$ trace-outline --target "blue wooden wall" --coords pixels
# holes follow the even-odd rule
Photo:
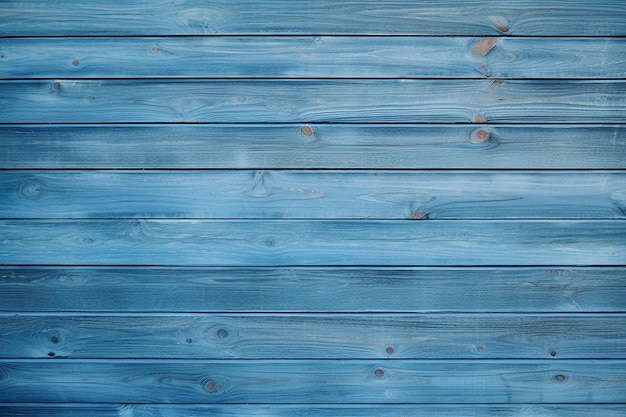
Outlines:
[[[624,417],[626,405],[626,3],[614,0],[419,1],[159,0],[90,1],[80,0],[5,0],[0,3],[0,415],[10,417],[388,416],[444,417]]]

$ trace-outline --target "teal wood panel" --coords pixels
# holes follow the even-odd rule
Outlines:
[[[14,404],[0,404],[0,413],[5,417],[118,417],[128,415],[135,417],[197,417],[204,416],[227,417],[253,416],[274,417],[449,417],[587,417],[591,415],[598,417],[622,417],[626,412],[626,406],[622,405],[599,404],[587,405],[583,404],[541,405],[537,404],[487,405],[466,404],[462,405],[435,405],[431,404],[407,405],[384,404],[348,405],[337,404],[333,405],[314,404],[286,405],[275,404],[267,405],[256,404],[252,405],[240,404],[190,404],[183,405],[165,404],[44,404]]]
[[[357,2],[270,0],[215,0],[209,3],[201,0],[181,0],[174,4],[165,0],[154,0],[148,3],[141,0],[126,0],[122,2],[86,3],[80,0],[66,0],[52,5],[47,0],[6,0],[0,8],[0,36],[28,36],[109,35],[126,36],[133,35],[260,34],[400,34],[469,35],[505,33],[513,35],[626,35],[626,8],[622,2],[611,0],[597,0],[592,4],[579,0],[570,0],[566,4],[558,0],[484,0],[480,1],[444,0],[435,3],[404,0],[389,2],[366,0]]]
[[[206,268],[28,267],[1,267],[0,276],[0,310],[8,313],[65,311],[84,312],[313,312],[323,313],[344,312],[558,312],[626,312],[626,270],[622,267],[580,268],[541,268],[531,267],[485,268],[392,268],[320,268]]]
[[[626,263],[626,223],[618,220],[509,220],[450,220],[402,221],[352,220],[336,221],[314,220],[133,220],[60,220],[0,221],[0,265],[36,264],[43,265],[204,265],[208,266],[351,265],[423,266],[538,265],[621,265]]]
[[[0,81],[0,123],[100,123],[139,122],[284,123],[322,122],[374,123],[378,122],[435,123],[470,123],[479,122],[516,123],[622,123],[626,121],[626,81],[538,80],[404,80],[68,80]]]
[[[324,124],[302,125],[258,125],[97,125],[93,126],[73,125],[0,125],[0,167],[24,169],[49,168],[57,169],[88,168],[232,168],[239,169],[262,168],[395,168],[548,169],[626,169],[626,128],[622,125],[443,125],[344,125]]]
[[[448,78],[574,78],[601,79],[626,77],[626,38],[544,38],[476,37],[264,37],[212,37],[104,38],[0,38],[0,51],[4,65],[0,67],[0,78],[166,78],[170,77],[217,78]]]
[[[263,314],[236,315],[230,314],[208,315],[204,314],[166,315],[160,314],[144,316],[129,315],[57,314],[52,315],[14,314],[0,314],[0,358],[77,359],[141,358],[178,359],[469,359],[625,359],[626,314],[599,315],[587,313],[574,315],[448,314],[413,315],[349,314]]]
[[[491,361],[469,360],[348,360],[233,361],[145,360],[4,360],[0,362],[0,402],[29,402],[171,403],[292,403],[353,403],[402,403],[406,404],[433,403],[499,404],[504,403],[609,403],[626,396],[626,363],[621,360],[507,360]]]
[[[626,218],[626,174],[622,171],[530,172],[418,171],[110,171],[0,171],[0,194],[5,196],[0,202],[0,219],[39,218],[229,218],[386,219],[559,218]]]

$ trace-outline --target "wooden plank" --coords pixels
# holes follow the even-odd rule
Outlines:
[[[117,417],[129,415],[135,417],[185,417],[196,416],[237,417],[241,416],[308,417],[407,417],[520,417],[587,417],[591,415],[598,417],[622,417],[626,412],[626,405],[594,404],[575,404],[550,405],[528,404],[504,405],[434,405],[430,404],[410,405],[396,405],[392,404],[380,405],[371,404],[365,405],[329,405],[317,404],[283,405],[276,404],[268,405],[256,404],[252,405],[240,404],[187,404],[183,405],[165,404],[48,404],[0,404],[0,413],[5,417]]]
[[[0,401],[30,402],[171,403],[323,403],[404,403],[408,404],[429,403],[617,403],[626,397],[626,362],[617,360],[499,361],[415,361],[401,360],[363,361],[359,360],[341,361],[298,360],[280,361],[271,360],[263,361],[99,360],[46,361],[38,360],[3,360],[0,365]]]
[[[626,121],[626,81],[526,80],[493,80],[106,80],[0,81],[0,123],[100,123],[137,122],[284,123],[327,122],[374,123],[378,122],[435,123],[472,123],[476,122],[519,123],[622,123]]]
[[[626,312],[626,270],[619,267],[579,268],[320,268],[167,268],[1,267],[0,275],[0,311],[12,313],[69,311],[108,312],[317,312],[515,312],[519,313]]]
[[[579,0],[570,1],[544,0],[503,1],[489,0],[460,2],[452,0],[443,0],[434,4],[402,0],[382,3],[372,0],[355,2],[268,0],[244,0],[235,2],[216,0],[208,4],[201,0],[182,0],[173,5],[167,0],[153,0],[148,4],[141,0],[127,0],[122,3],[86,3],[79,0],[66,0],[51,7],[46,0],[31,0],[26,3],[19,0],[6,0],[0,6],[0,36],[130,35],[201,34],[327,34],[398,34],[469,35],[506,33],[516,35],[626,35],[626,6],[613,0],[598,0],[592,4]]]
[[[452,172],[426,171],[414,172],[388,171],[89,171],[1,171],[0,176],[0,193],[6,197],[0,201],[0,219],[33,218],[274,218],[407,219],[532,218],[626,218],[626,171],[534,172],[489,172],[457,171]]]
[[[301,168],[402,168],[541,169],[549,168],[626,169],[626,130],[623,125],[526,125],[472,126],[446,125],[316,125],[310,125],[311,131],[300,125],[141,125],[137,126],[111,125],[82,126],[14,125],[0,126],[0,168],[50,168],[61,169],[84,168]],[[487,136],[476,135],[481,129],[489,132]]]
[[[0,38],[0,50],[3,56],[0,78],[167,78],[171,77],[222,78],[482,78],[626,78],[626,38],[543,38],[407,37],[256,37],[192,37],[120,38]]]
[[[626,359],[626,315],[592,315],[588,313],[583,315],[563,315],[433,314],[429,315],[331,314],[211,315],[201,314],[136,316],[132,315],[63,315],[0,314],[0,358],[31,358],[108,359],[112,358],[159,359],[472,359]]]
[[[614,220],[572,221],[513,220],[507,221],[472,220],[384,221],[371,220],[317,221],[279,220],[134,220],[6,220],[0,222],[0,265],[161,265],[234,266],[337,265],[436,266],[494,265],[626,265],[626,223]]]

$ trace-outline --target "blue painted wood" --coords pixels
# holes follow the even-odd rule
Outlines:
[[[0,358],[31,358],[106,359],[110,358],[211,359],[449,359],[626,359],[626,314],[547,315],[447,314],[415,315],[317,314],[254,314],[250,315],[162,314],[143,316],[129,315],[56,314],[52,315],[10,314],[0,315]]]
[[[327,122],[374,123],[378,122],[453,123],[493,122],[504,123],[624,123],[626,111],[626,81],[516,80],[493,80],[207,80],[72,80],[0,81],[0,123],[104,123],[137,122],[288,123]]]
[[[208,266],[347,265],[391,266],[534,265],[626,265],[626,223],[615,220],[581,221],[487,220],[367,221],[229,220],[134,220],[62,220],[0,221],[0,265],[38,264],[43,265],[201,265]]]
[[[80,312],[300,312],[510,312],[524,313],[551,312],[557,313],[578,312],[626,312],[626,271],[621,267],[583,268],[371,268],[169,268],[0,267],[0,306],[0,311],[12,313],[69,311]]]
[[[107,360],[49,360],[3,360],[0,364],[0,401],[139,403],[243,403],[248,404],[297,403],[352,403],[402,403],[406,404],[433,403],[499,404],[506,403],[610,403],[626,396],[626,362],[618,360],[560,360],[556,361],[506,360],[493,361],[461,360],[392,361],[330,360],[253,361]]]
[[[120,125],[70,126],[22,125],[0,126],[0,168],[50,168],[61,169],[84,168],[314,168],[413,168],[532,169],[558,168],[573,169],[626,169],[626,130],[623,125],[521,125],[475,126],[444,125],[334,125],[317,124],[308,126],[313,132],[308,132],[305,125],[151,125],[129,126]],[[480,129],[485,130],[489,136],[476,136]],[[312,136],[304,136],[302,128]]]
[[[270,77],[293,78],[503,78],[626,78],[626,38],[545,38],[405,37],[256,37],[200,37],[116,38],[0,38],[0,51],[4,65],[0,67],[0,78],[157,78],[178,77],[257,78]]]
[[[622,171],[546,172],[501,172],[493,173],[466,171],[442,172],[436,171],[202,171],[1,171],[0,176],[0,193],[6,197],[0,201],[0,218],[251,218],[297,218],[320,219],[328,218],[409,219],[531,218],[626,218],[626,173]]]
[[[135,417],[176,417],[205,416],[228,417],[238,416],[313,417],[404,417],[408,416],[419,417],[517,417],[521,416],[532,417],[587,417],[591,415],[598,417],[622,417],[626,412],[626,405],[595,404],[591,405],[577,404],[549,405],[527,404],[505,405],[434,405],[430,404],[408,405],[385,404],[349,405],[337,404],[333,405],[313,404],[290,405],[230,404],[212,404],[208,405],[196,404],[175,405],[171,404],[44,404],[0,404],[0,412],[5,417],[118,417],[128,415]]]
[[[126,0],[122,2],[86,3],[79,0],[64,0],[51,6],[47,0],[7,0],[2,2],[0,13],[5,18],[0,21],[0,36],[131,35],[198,34],[305,34],[431,34],[444,35],[459,34],[468,35],[505,33],[515,35],[626,35],[626,8],[622,2],[611,0],[597,0],[592,4],[579,0],[571,0],[566,3],[558,0],[489,0],[475,1],[443,0],[435,3],[404,0],[385,2],[370,0],[355,2],[271,0],[215,0],[209,3],[201,0],[181,0],[174,4],[165,0],[154,0],[149,3],[139,0]]]
[[[0,170],[0,291],[0,415],[105,415],[128,416],[252,415],[583,416],[623,416],[626,395],[625,336],[626,223],[617,220],[626,214],[624,174],[626,97],[625,66],[626,5],[611,0],[562,2],[558,0],[395,2],[199,1],[51,2],[7,0],[0,8]],[[572,169],[581,171],[511,172],[515,170]]]

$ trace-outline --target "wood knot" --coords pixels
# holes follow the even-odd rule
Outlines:
[[[72,61],[72,65],[75,67],[79,66],[80,64],[80,62],[79,61],[75,59],[75,60]]]
[[[488,18],[497,30],[503,33],[508,32],[510,29],[510,23],[508,19],[503,16],[489,16]]]
[[[470,136],[469,142],[475,144],[480,144],[488,142],[491,138],[491,134],[488,130],[481,128],[480,129],[476,129]]]
[[[426,220],[430,218],[430,214],[429,213],[425,213],[421,212],[419,209],[414,211],[409,215],[408,219],[411,220]]]
[[[474,119],[474,123],[481,124],[487,123],[487,121],[484,115],[480,113],[479,113],[475,115]]]
[[[53,85],[54,90],[59,90],[60,88],[61,87],[59,82],[54,82]]]
[[[494,37],[489,37],[491,38],[486,38],[479,41],[473,45],[472,50],[472,54],[476,57],[483,57],[489,54],[497,42],[498,38]]]
[[[301,128],[301,132],[304,136],[309,137],[313,136],[314,132],[313,128],[307,125]]]
[[[555,380],[559,382],[563,382],[566,379],[564,375],[560,374],[559,374],[555,376]]]
[[[220,391],[222,389],[220,385],[216,381],[212,380],[208,380],[204,382],[204,390],[209,393],[216,393]]]
[[[384,372],[382,369],[376,369],[374,372],[374,374],[375,376],[381,378],[379,377],[383,377],[385,373]]]

